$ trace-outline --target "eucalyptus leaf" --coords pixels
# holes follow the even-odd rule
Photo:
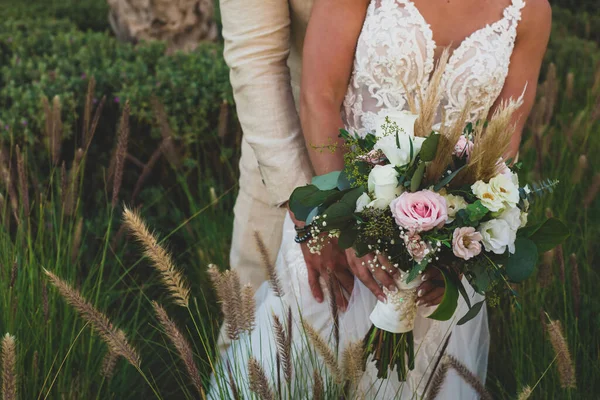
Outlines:
[[[340,174],[337,181],[337,186],[338,190],[342,191],[347,190],[351,188],[352,183],[345,169]]]
[[[510,255],[502,263],[505,269],[506,274],[510,281],[517,283],[521,282],[528,278],[533,272],[537,264],[538,258],[538,249],[536,245],[532,240],[525,238],[518,238],[515,242],[515,253]]]
[[[540,253],[548,251],[563,243],[570,235],[569,228],[561,221],[555,218],[550,218],[532,234],[529,237],[536,245]]]
[[[315,186],[320,190],[331,190],[337,188],[338,184],[338,180],[341,173],[341,171],[334,171],[327,174],[313,177],[311,184]]]
[[[441,321],[446,321],[453,317],[456,310],[458,303],[459,291],[454,282],[455,280],[449,275],[452,274],[444,269],[440,269],[444,278],[445,289],[443,298],[437,308],[428,318]]]
[[[483,300],[473,305],[468,311],[457,323],[457,325],[462,325],[474,318],[480,311],[485,302],[485,300]]]
[[[421,147],[420,153],[419,153],[422,160],[428,162],[433,161],[436,155],[439,142],[440,138],[440,134],[432,134],[426,138]]]
[[[299,220],[306,221],[312,210],[320,205],[332,196],[341,193],[337,190],[322,191],[313,185],[308,185],[302,187],[296,188],[290,197],[289,204],[290,209],[294,215]]]

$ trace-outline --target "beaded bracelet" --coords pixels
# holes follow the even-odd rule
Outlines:
[[[307,225],[303,227],[299,227],[297,226],[295,227],[296,233],[295,242],[299,244],[304,243],[311,239],[312,235],[310,231],[310,227],[311,226]]]

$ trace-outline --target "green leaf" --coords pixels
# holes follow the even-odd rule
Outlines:
[[[360,187],[349,191],[337,202],[329,206],[322,214],[324,216],[323,221],[327,223],[326,230],[345,228],[354,219],[353,215],[356,209],[356,201],[364,192],[364,188]]]
[[[419,154],[422,160],[428,162],[433,161],[436,155],[439,142],[440,138],[440,134],[431,134],[423,143]]]
[[[308,215],[305,220],[306,224],[311,224],[314,219],[319,213],[319,207],[315,207]]]
[[[331,190],[337,188],[338,181],[341,171],[334,171],[327,174],[313,177],[311,184],[315,186],[320,190]]]
[[[340,174],[337,181],[337,186],[338,190],[342,191],[347,190],[351,188],[352,183],[347,174],[346,170],[345,170],[340,173]]]
[[[466,164],[464,165],[453,172],[448,176],[443,179],[434,186],[434,189],[436,192],[440,190],[445,186],[449,184],[460,171],[468,165]]]
[[[456,277],[456,279],[455,283],[460,293],[464,299],[467,304],[468,307],[471,308],[471,302],[467,292],[462,282],[459,277]]]
[[[341,193],[337,190],[322,191],[313,185],[309,185],[297,188],[296,188],[290,197],[290,209],[298,220],[306,221],[309,215],[314,208],[320,205],[332,196]]]
[[[338,245],[343,249],[347,249],[352,247],[358,236],[358,229],[354,226],[347,229],[342,230],[338,239]]]
[[[458,304],[459,290],[454,282],[459,278],[449,276],[452,273],[442,268],[440,270],[444,278],[445,288],[444,295],[441,302],[436,309],[428,318],[443,321],[449,320],[455,313]]]
[[[408,275],[405,282],[409,283],[418,276],[420,272],[424,271],[427,267],[429,265],[427,260],[425,259],[419,263],[415,262]]]
[[[523,281],[529,277],[534,270],[538,260],[538,250],[535,244],[532,240],[525,238],[517,238],[515,245],[515,253],[511,255],[502,262],[499,262],[504,265],[507,277],[513,282],[518,283]]]
[[[486,216],[489,211],[489,209],[484,206],[480,200],[477,200],[476,202],[468,205],[465,210],[467,214],[470,221],[475,222],[479,221]]]
[[[411,182],[411,186],[410,188],[411,192],[416,192],[419,188],[423,178],[425,171],[425,167],[426,167],[424,162],[421,162],[418,166],[415,172],[412,177]]]
[[[474,305],[469,310],[457,323],[457,325],[462,325],[474,318],[480,311],[485,302],[485,300],[479,302]]]
[[[529,237],[536,245],[540,253],[548,251],[554,248],[565,241],[570,236],[570,232],[567,226],[561,221],[555,218],[550,218],[534,232]]]

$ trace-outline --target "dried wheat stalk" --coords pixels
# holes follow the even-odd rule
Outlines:
[[[303,327],[310,340],[315,347],[318,354],[320,354],[331,373],[333,377],[337,384],[341,384],[343,380],[342,375],[340,370],[335,356],[333,352],[326,342],[322,338],[316,330],[307,322],[303,321]]]
[[[357,388],[364,372],[365,356],[364,344],[362,340],[348,344],[342,355],[342,372],[345,379],[353,390]]]
[[[446,359],[450,367],[452,367],[462,379],[474,389],[482,400],[493,400],[492,396],[489,393],[476,375],[475,375],[463,364],[454,357],[450,355],[446,355]]]
[[[114,374],[114,370],[115,370],[118,359],[119,356],[115,353],[109,350],[105,356],[102,363],[101,376],[105,378],[106,380],[110,380]]]
[[[292,374],[292,358],[290,342],[288,341],[286,331],[278,316],[274,313],[272,314],[273,322],[273,327],[277,349],[280,358],[285,380],[289,383],[291,382]]]

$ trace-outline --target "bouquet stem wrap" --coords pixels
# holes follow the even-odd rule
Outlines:
[[[420,284],[420,279],[413,279],[410,283],[406,283],[402,277],[396,278],[397,291],[390,291],[384,288],[387,298],[387,303],[378,301],[375,308],[370,315],[370,319],[374,326],[382,330],[393,333],[404,333],[413,331],[417,309],[416,300],[417,302],[417,291]]]
[[[397,291],[389,291],[384,288],[388,301],[384,303],[379,301],[370,316],[373,325],[365,339],[367,354],[372,354],[378,371],[378,378],[387,378],[388,372],[395,368],[400,381],[405,381],[409,370],[414,368],[414,343],[412,331],[414,327],[417,310],[417,291],[421,279],[414,279],[410,283],[406,283],[401,275],[396,281]]]

